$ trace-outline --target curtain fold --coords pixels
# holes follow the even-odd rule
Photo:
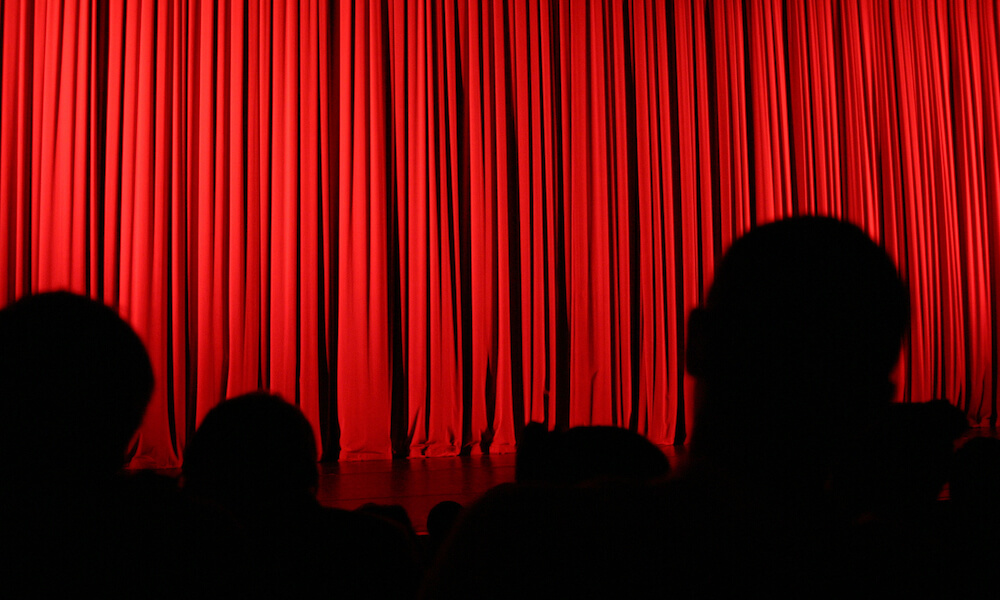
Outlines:
[[[913,310],[910,334],[896,377],[902,402],[947,397],[978,423],[996,422],[1000,341],[1000,16],[992,0],[644,1],[563,2],[555,0],[126,2],[0,0],[0,304],[36,290],[69,289],[106,301],[135,326],[150,350],[158,384],[133,450],[133,466],[176,467],[193,428],[220,399],[263,387],[302,408],[329,458],[353,459],[511,451],[527,420],[562,426],[606,424],[632,428],[659,444],[682,443],[694,422],[691,383],[684,373],[685,317],[708,290],[716,263],[735,238],[757,224],[799,214],[831,215],[857,223],[886,248],[910,286]]]

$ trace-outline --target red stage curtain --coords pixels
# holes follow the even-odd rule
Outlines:
[[[158,385],[134,451],[134,466],[175,466],[198,420],[222,398],[263,386],[300,405],[322,438],[325,456],[351,458],[456,454],[463,449],[509,451],[527,419],[556,425],[613,424],[634,428],[659,444],[682,441],[692,425],[691,393],[683,368],[684,320],[711,283],[713,267],[734,238],[755,224],[806,212],[834,215],[859,223],[894,256],[913,291],[913,325],[898,377],[904,400],[949,397],[979,423],[997,416],[1000,255],[1000,19],[995,1],[651,1],[247,2],[1,1],[0,190],[0,302],[33,291],[66,287],[114,305],[142,334],[153,359]]]

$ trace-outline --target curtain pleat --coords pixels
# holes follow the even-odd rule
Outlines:
[[[265,387],[303,409],[329,458],[354,459],[512,451],[523,424],[627,426],[661,445],[685,441],[694,419],[692,381],[684,373],[685,318],[707,293],[717,262],[735,239],[755,225],[799,214],[831,215],[857,223],[895,259],[911,290],[913,319],[896,378],[901,402],[946,397],[979,424],[996,421],[1000,338],[1000,16],[992,0],[652,1],[453,0],[444,3],[305,0],[198,2],[0,0],[0,303],[37,290],[70,289],[105,301],[132,323],[149,347],[157,382],[145,422],[133,443],[132,466],[177,466],[189,434],[221,399]]]

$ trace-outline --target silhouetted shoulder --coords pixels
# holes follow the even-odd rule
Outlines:
[[[664,543],[661,513],[654,504],[655,497],[645,486],[622,484],[617,482],[577,486],[536,484],[508,484],[494,489],[469,508],[460,521],[428,577],[422,592],[424,598],[477,598],[630,597],[660,596],[669,546]]]

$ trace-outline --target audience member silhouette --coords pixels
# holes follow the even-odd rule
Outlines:
[[[470,508],[458,524],[437,565],[431,570],[422,594],[428,598],[459,598],[471,595],[481,598],[642,597],[655,590],[661,566],[657,549],[663,546],[653,522],[657,513],[648,494],[638,493],[642,484],[667,476],[671,467],[665,455],[648,440],[629,430],[609,427],[576,427],[563,432],[549,432],[543,424],[530,424],[521,432],[516,461],[516,484],[497,487]]]
[[[714,592],[729,596],[741,585],[780,595],[792,595],[806,587],[813,593],[828,593],[845,583],[841,523],[836,522],[830,485],[842,467],[846,448],[861,444],[886,417],[894,392],[892,374],[908,324],[908,293],[889,257],[858,227],[829,218],[804,216],[760,226],[736,241],[723,258],[704,304],[689,315],[687,338],[687,369],[695,378],[696,408],[688,474],[672,491],[673,510],[689,518],[678,526],[694,547],[681,559],[690,586],[715,586]],[[729,578],[710,578],[725,572]]]
[[[263,561],[262,572],[272,593],[287,597],[305,597],[321,593],[348,598],[412,598],[418,579],[415,549],[402,527],[365,514],[321,507],[315,497],[318,479],[317,452],[313,430],[301,412],[275,395],[257,392],[224,401],[207,414],[187,447],[182,475],[184,491],[204,501],[229,509],[247,528]]]
[[[106,306],[63,291],[29,296],[0,311],[0,436],[5,480],[30,480],[32,487],[50,482],[60,485],[74,485],[114,475],[123,465],[126,449],[143,416],[154,384],[151,366],[144,346],[132,329]]]
[[[12,596],[79,596],[95,593],[103,597],[248,594],[253,590],[249,558],[242,551],[238,530],[219,520],[216,512],[205,511],[184,501],[170,480],[149,474],[129,478],[120,473],[131,438],[141,422],[153,385],[152,369],[144,346],[132,329],[107,306],[64,291],[27,296],[0,311],[0,452],[4,482],[2,497],[3,591]]]
[[[844,465],[835,476],[831,487],[836,491],[845,522],[851,525],[852,537],[846,553],[854,578],[872,592],[918,594],[932,592],[946,596],[950,583],[945,575],[951,552],[949,525],[944,503],[937,501],[951,472],[955,441],[968,429],[968,421],[962,411],[942,399],[924,403],[890,405],[884,420],[874,426],[871,437],[856,446],[844,448]]]
[[[592,481],[623,480],[639,482],[665,477],[670,473],[670,464],[664,453],[643,436],[626,429],[607,426],[574,427],[564,432],[550,431],[541,423],[530,423],[522,430],[517,449],[515,478],[517,482],[581,483]]]
[[[425,552],[428,559],[426,563],[431,564],[465,508],[456,501],[442,501],[435,505],[429,512],[427,518],[427,536]]]
[[[949,487],[951,501],[955,509],[964,514],[971,526],[979,526],[987,528],[1000,535],[1000,439],[992,438],[978,437],[967,440],[956,453]]]
[[[655,486],[620,484],[595,487],[505,486],[493,491],[468,511],[424,588],[426,598],[457,597],[469,592],[499,598],[526,589],[532,597],[573,594],[728,596],[765,592],[774,595],[821,595],[840,591],[842,549],[829,486],[840,466],[840,448],[870,437],[873,425],[885,417],[894,392],[891,376],[908,322],[908,294],[889,257],[858,228],[832,219],[809,217],[785,220],[757,228],[735,242],[721,262],[704,305],[691,312],[687,334],[687,367],[696,380],[696,409],[690,466],[669,483]]]
[[[399,504],[388,504],[366,503],[356,509],[356,512],[373,516],[394,524],[407,533],[410,537],[415,539],[417,534],[409,515],[404,507]]]
[[[908,325],[908,294],[889,257],[857,227],[829,218],[806,217],[774,222],[751,231],[733,244],[716,271],[706,302],[689,315],[687,369],[696,379],[697,412],[692,440],[692,458],[731,472],[773,477],[777,485],[822,486],[840,449],[881,419],[895,392],[891,374],[899,356],[903,335]]]
[[[950,507],[954,535],[944,547],[951,559],[952,586],[948,593],[953,597],[972,598],[991,598],[997,595],[996,569],[1000,562],[1000,439],[978,437],[967,440],[956,453],[950,483]]]
[[[438,557],[419,593],[426,598],[674,597],[908,595],[995,596],[992,573],[1000,559],[1000,440],[975,438],[953,452],[968,423],[961,411],[944,401],[894,406],[892,374],[908,324],[908,293],[888,256],[858,228],[832,219],[807,216],[763,225],[736,241],[723,258],[704,303],[688,317],[686,364],[695,381],[695,424],[688,465],[673,473],[664,454],[638,434],[611,427],[579,427],[557,433],[532,423],[520,434],[515,483],[497,487],[467,509],[453,502],[439,503],[428,516],[429,548]],[[121,471],[127,449],[140,424],[154,385],[149,357],[136,333],[109,308],[81,296],[58,292],[25,297],[0,311],[0,510],[0,589],[12,596],[310,596],[318,593],[351,598],[407,598],[415,593],[420,568],[412,525],[401,506],[367,505],[354,512],[324,508],[315,500],[319,475],[314,431],[298,408],[269,393],[257,392],[225,401],[208,413],[185,449],[182,494],[173,480],[150,473],[127,475]],[[936,500],[949,477],[951,501]]]
[[[853,460],[842,475],[851,479],[838,483],[837,488],[854,496],[844,500],[850,508],[848,518],[900,522],[928,519],[928,511],[935,510],[939,496],[951,473],[955,442],[968,430],[968,421],[963,411],[943,400],[891,405],[883,422],[874,426],[872,436],[859,448],[843,450]]]

